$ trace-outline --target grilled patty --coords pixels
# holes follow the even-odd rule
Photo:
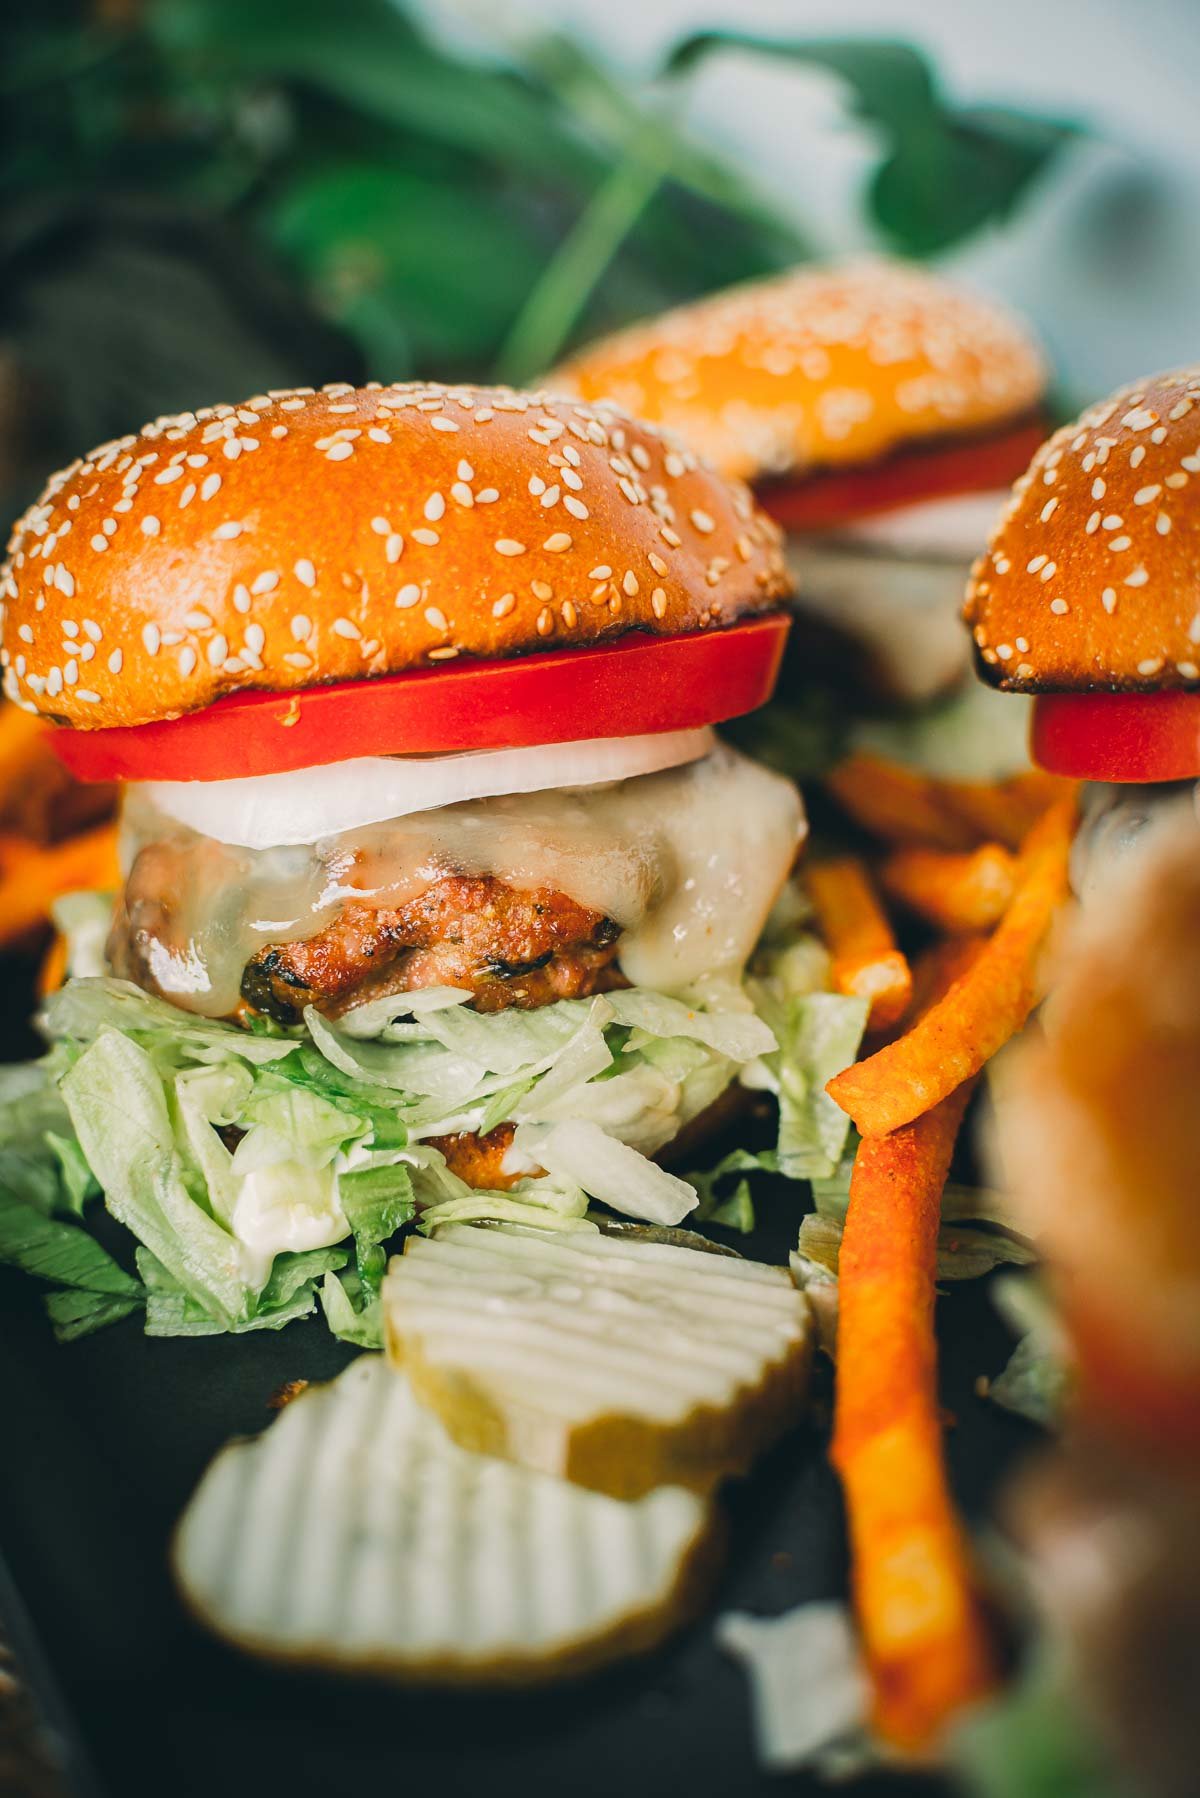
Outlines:
[[[242,1014],[263,1013],[282,1023],[297,1023],[307,1005],[335,1016],[367,1000],[444,984],[469,991],[476,1010],[490,1012],[513,1006],[527,1009],[625,984],[614,964],[620,931],[615,922],[553,890],[518,891],[493,878],[447,874],[401,907],[376,907],[363,900],[350,900],[327,927],[305,939],[266,946],[247,963],[241,979]],[[150,848],[138,857],[114,926],[108,952],[115,970],[150,991],[158,990],[152,971],[154,946],[170,928],[169,882],[177,873],[169,859]]]

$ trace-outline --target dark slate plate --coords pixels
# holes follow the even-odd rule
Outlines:
[[[167,1798],[323,1798],[400,1788],[444,1798],[527,1798],[547,1791],[591,1798],[810,1793],[818,1788],[807,1776],[765,1776],[755,1767],[745,1675],[713,1643],[711,1617],[730,1607],[768,1614],[845,1591],[845,1555],[837,1490],[816,1426],[797,1431],[724,1500],[730,1525],[728,1559],[709,1615],[655,1656],[562,1689],[497,1697],[417,1693],[272,1671],[212,1642],[192,1625],[175,1599],[165,1559],[171,1528],[208,1460],[228,1437],[264,1427],[269,1396],[287,1379],[326,1379],[351,1358],[317,1320],[237,1339],[149,1342],[131,1321],[68,1347],[53,1343],[34,1283],[0,1269],[0,1547],[69,1717],[108,1798],[150,1790]],[[974,1396],[976,1377],[999,1370],[1011,1345],[980,1284],[943,1298],[939,1316],[953,1484],[969,1517],[979,1518],[1032,1432]],[[760,1226],[747,1248],[759,1258],[781,1261],[796,1239],[800,1188],[762,1180],[757,1189]],[[866,1779],[854,1792],[931,1796],[945,1789],[929,1778]]]

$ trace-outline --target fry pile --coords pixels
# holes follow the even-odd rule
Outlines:
[[[65,893],[84,888],[103,888],[117,885],[115,826],[101,821],[112,808],[112,791],[104,787],[83,788],[72,780],[49,751],[44,722],[10,703],[0,704],[0,951],[21,942],[47,925],[53,901]]]
[[[938,1404],[934,1304],[940,1205],[960,1125],[976,1080],[988,1059],[1022,1027],[1038,999],[1038,961],[1064,898],[1076,799],[1071,785],[1032,773],[992,785],[936,780],[874,757],[856,755],[836,769],[827,784],[844,809],[883,844],[877,867],[853,856],[809,869],[815,915],[830,950],[837,985],[872,996],[871,1026],[888,1040],[828,1082],[826,1090],[853,1120],[863,1139],[854,1166],[840,1256],[834,1458],[844,1488],[854,1567],[854,1598],[873,1688],[875,1726],[884,1738],[906,1753],[928,1749],[957,1710],[987,1694],[997,1674],[966,1542],[947,1484]],[[905,966],[878,892],[942,934],[911,970]],[[903,989],[907,1004],[888,1014]]]

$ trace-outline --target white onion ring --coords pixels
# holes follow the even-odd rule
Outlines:
[[[710,752],[716,740],[710,726],[683,731],[442,756],[362,758],[289,772],[215,781],[145,783],[137,789],[160,811],[200,833],[227,844],[255,849],[309,844],[336,833],[472,799],[609,783],[697,761]]]

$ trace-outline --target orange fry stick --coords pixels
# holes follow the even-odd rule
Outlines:
[[[67,939],[60,933],[56,932],[39,966],[36,984],[37,997],[44,999],[64,985],[67,973]]]
[[[856,1157],[839,1260],[836,1405],[832,1458],[843,1484],[852,1552],[854,1598],[872,1682],[874,1725],[888,1741],[909,1752],[928,1747],[954,1712],[983,1696],[996,1682],[996,1670],[972,1575],[967,1546],[947,1487],[939,1413],[933,1316],[940,1203],[957,1132],[973,1085],[968,1081],[930,1112],[881,1140],[863,1142]]]
[[[977,835],[970,825],[946,810],[940,801],[937,780],[911,769],[867,753],[854,753],[837,765],[826,777],[826,785],[844,809],[858,824],[886,841],[933,846],[949,850],[964,850],[973,846]]]
[[[1073,799],[1059,802],[1033,828],[1022,853],[1018,884],[1011,906],[972,967],[906,1033],[828,1081],[826,1090],[851,1117],[864,1137],[881,1137],[927,1112],[978,1071],[1023,1024],[1037,999],[1036,963],[1056,913],[1067,895],[1067,866],[1075,809]]]
[[[861,826],[890,843],[963,851],[993,840],[1012,850],[1018,850],[1032,826],[1051,804],[1074,793],[1076,783],[1034,769],[996,782],[965,782],[933,776],[868,753],[849,756],[828,775],[826,784],[842,806]]]
[[[45,849],[33,846],[20,839],[6,837],[0,840],[0,945],[11,942],[48,919],[51,902],[66,892],[86,888],[105,888],[119,884],[115,827],[109,823]]]
[[[971,852],[952,852],[914,846],[894,849],[879,869],[883,890],[944,931],[953,935],[987,930],[996,924],[1011,903],[1017,879],[1017,863],[1009,851],[997,843],[988,843]]]
[[[906,959],[897,945],[889,922],[862,863],[854,856],[813,862],[807,869],[807,884],[821,932],[831,953],[833,980],[839,992],[868,999],[870,1006],[868,1029],[885,1029],[897,1023],[910,1005],[913,979]]]

